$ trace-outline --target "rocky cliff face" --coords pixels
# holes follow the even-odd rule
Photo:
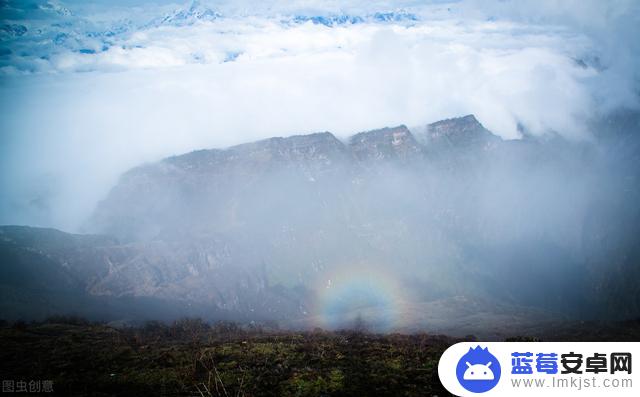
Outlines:
[[[463,117],[448,119],[433,123],[418,131],[416,136],[423,144],[433,150],[448,148],[473,148],[477,150],[480,148],[486,148],[496,144],[501,140],[485,128],[478,121],[473,115],[468,115]]]
[[[411,163],[416,164],[429,158],[425,148],[445,143],[450,147],[481,149],[488,142],[501,141],[481,126],[472,115],[429,125],[420,135],[424,144],[420,143],[405,126],[368,131],[353,135],[345,145],[328,132],[282,138],[273,138],[232,147],[225,150],[202,150],[166,159],[158,163],[144,165],[126,173],[104,201],[100,203],[87,227],[89,231],[117,236],[126,241],[152,239],[160,234],[183,229],[212,231],[220,231],[222,225],[232,226],[243,222],[243,209],[261,207],[252,201],[261,196],[264,204],[271,202],[275,207],[286,200],[286,191],[303,195],[290,209],[319,200],[333,200],[328,196],[357,194],[349,186],[371,177],[366,170],[381,164],[390,169],[395,165]],[[200,225],[202,219],[216,220],[215,224]]]
[[[270,319],[298,324],[338,325],[359,313],[395,313],[380,323],[395,326],[429,318],[415,315],[416,308],[437,307],[448,301],[481,300],[504,310],[524,311],[523,307],[578,316],[608,315],[608,306],[618,298],[602,291],[616,285],[632,290],[624,281],[626,274],[636,274],[633,226],[640,217],[634,201],[640,187],[627,182],[636,177],[637,149],[617,150],[619,139],[585,144],[546,139],[504,141],[489,132],[472,115],[434,123],[411,131],[404,126],[361,132],[342,142],[328,132],[264,140],[223,149],[200,150],[137,167],[124,174],[86,224],[87,231],[96,235],[67,235],[58,231],[4,227],[0,229],[0,246],[6,267],[2,279],[3,313],[12,313],[13,302],[56,302],[38,306],[40,315],[70,306],[70,301],[89,301],[112,318],[124,314],[137,317],[192,313],[211,318]],[[634,302],[615,312],[619,318],[640,313],[639,293],[632,292]],[[605,263],[608,258],[620,258],[623,270],[612,272]],[[636,148],[634,135],[624,134],[625,148]]]
[[[406,126],[400,126],[393,128],[387,128],[360,133],[353,136],[349,139],[349,148],[352,154],[356,159],[361,161],[390,160],[410,160],[422,154],[422,148]]]

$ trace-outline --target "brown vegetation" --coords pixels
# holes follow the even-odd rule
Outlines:
[[[3,379],[26,380],[52,380],[56,395],[84,395],[245,396],[293,396],[406,395],[410,396],[447,395],[437,379],[437,363],[441,353],[456,340],[448,338],[423,334],[411,335],[378,335],[366,333],[362,329],[330,333],[319,329],[309,332],[282,331],[253,325],[245,326],[224,322],[210,325],[198,319],[183,319],[168,325],[158,322],[149,322],[141,327],[116,329],[103,324],[92,324],[73,317],[57,317],[42,323],[0,327],[1,340],[0,355]]]

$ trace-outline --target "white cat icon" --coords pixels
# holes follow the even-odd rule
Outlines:
[[[467,368],[464,373],[463,378],[465,380],[494,380],[494,375],[493,371],[489,368],[491,365],[491,360],[486,364],[475,364],[473,365],[466,361]]]

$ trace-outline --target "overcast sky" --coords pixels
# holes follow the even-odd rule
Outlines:
[[[507,139],[518,139],[518,123],[536,135],[554,131],[570,139],[589,139],[588,120],[618,107],[638,107],[640,1],[485,1],[479,2],[292,1],[173,2],[161,1],[0,1],[0,224],[27,224],[75,231],[124,170],[141,163],[201,148],[220,147],[271,136],[329,130],[341,138],[368,129],[401,124],[416,126],[441,119],[472,113],[493,132]]]

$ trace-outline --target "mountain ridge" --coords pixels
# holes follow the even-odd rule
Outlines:
[[[39,317],[71,309],[81,312],[96,310],[109,319],[169,317],[187,313],[212,319],[273,320],[290,326],[340,328],[362,314],[377,330],[441,328],[471,322],[473,312],[452,320],[462,302],[484,302],[496,323],[527,310],[529,321],[538,315],[580,318],[628,318],[640,313],[640,295],[629,282],[637,272],[635,236],[640,215],[635,209],[637,162],[637,135],[627,134],[584,144],[529,138],[516,142],[503,140],[487,131],[473,115],[435,122],[412,131],[403,125],[361,132],[341,141],[329,132],[270,138],[219,149],[206,149],[173,156],[128,170],[97,207],[85,230],[98,236],[69,235],[51,230],[0,227],[0,255],[6,263],[0,286],[2,316],[16,317],[16,308],[32,305],[31,314]],[[610,288],[628,290],[633,298],[613,313],[609,305],[619,304],[619,295],[606,293]],[[606,265],[612,257],[621,265],[613,269]],[[624,125],[634,125],[626,115]]]
[[[305,134],[297,134],[286,136],[276,136],[230,146],[225,148],[216,148],[200,149],[181,154],[169,156],[158,161],[174,164],[180,163],[182,159],[200,156],[209,156],[214,157],[233,154],[241,155],[248,154],[257,150],[290,149],[303,148],[311,144],[325,144],[333,145],[335,149],[357,150],[365,150],[360,145],[373,144],[400,146],[406,144],[410,146],[409,151],[420,151],[430,141],[423,139],[418,139],[423,135],[427,135],[430,129],[437,129],[444,125],[449,128],[447,136],[455,138],[450,145],[475,143],[480,138],[475,134],[482,134],[482,138],[488,138],[495,141],[502,141],[499,137],[490,132],[471,114],[465,116],[455,117],[434,122],[426,125],[424,130],[416,134],[403,124],[396,126],[378,128],[357,133],[349,136],[343,140],[338,139],[335,135],[328,131]]]
[[[210,195],[215,191],[230,191],[236,189],[243,189],[242,184],[259,185],[264,177],[279,178],[296,181],[332,183],[339,180],[341,184],[357,183],[361,175],[372,169],[381,170],[392,164],[406,164],[425,161],[431,156],[428,145],[421,144],[406,126],[386,127],[357,133],[342,141],[329,132],[324,132],[284,137],[273,137],[232,146],[224,149],[218,148],[199,150],[166,158],[154,163],[147,163],[125,172],[106,198],[100,202],[85,229],[90,232],[104,233],[130,239],[132,234],[118,232],[119,224],[160,217],[161,207],[152,215],[145,215],[141,212],[155,211],[148,203],[155,203],[163,208],[163,203],[180,202],[185,195],[197,196]],[[465,117],[449,119],[449,135],[455,137],[460,133],[464,134],[459,143],[469,140],[469,144],[459,145],[464,151],[472,151],[481,138],[475,139],[474,133],[488,131],[484,128],[468,129],[469,119]],[[119,203],[124,201],[137,202],[137,215],[122,214],[115,223],[108,206],[121,207]],[[113,224],[103,229],[94,226],[105,222]],[[148,200],[128,199],[132,196],[146,196]],[[226,201],[233,201],[233,193]],[[143,189],[138,193],[132,193],[138,189]],[[162,232],[157,230],[145,234]],[[458,122],[462,128],[455,128]]]

